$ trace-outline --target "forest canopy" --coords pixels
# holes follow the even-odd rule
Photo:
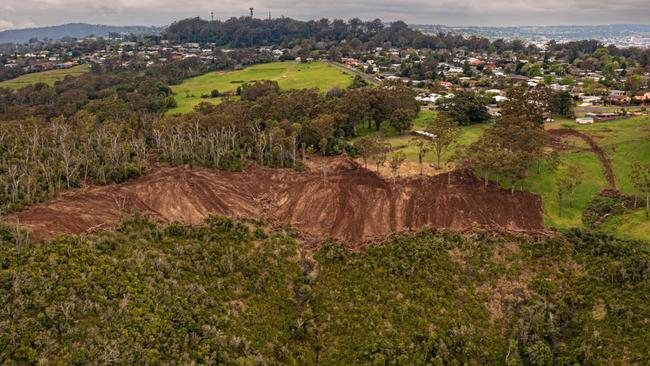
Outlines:
[[[157,225],[136,216],[126,219],[118,231],[78,237],[62,237],[42,246],[18,245],[9,230],[0,230],[0,360],[19,363],[110,364],[229,364],[233,365],[276,364],[439,364],[460,365],[474,362],[513,365],[608,365],[619,361],[622,354],[632,364],[647,364],[650,308],[644,296],[649,292],[650,253],[646,244],[578,231],[541,238],[482,233],[467,235],[426,231],[399,237],[361,252],[352,252],[331,241],[312,251],[304,249],[289,236],[291,228],[275,233],[254,222],[245,223],[212,216],[203,226]]]

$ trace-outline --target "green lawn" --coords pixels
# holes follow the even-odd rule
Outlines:
[[[425,129],[428,121],[435,117],[436,111],[426,110],[422,109],[417,115],[410,130],[401,134],[387,123],[384,123],[379,131],[365,126],[359,128],[358,131],[359,136],[375,135],[383,138],[383,141],[390,144],[394,152],[401,151],[405,153],[408,161],[418,162],[418,149],[412,145],[410,141],[414,137],[411,133],[412,131]],[[476,141],[481,136],[483,132],[489,125],[488,123],[474,125],[461,127],[461,132],[457,144],[448,151],[443,154],[442,161],[447,163],[454,154],[456,148],[460,146],[467,146]],[[435,162],[435,153],[429,152],[425,157],[424,161],[428,164]]]
[[[89,65],[84,64],[82,65],[78,65],[68,69],[60,69],[28,74],[23,75],[13,79],[0,82],[0,87],[12,89],[20,89],[26,86],[40,82],[52,85],[57,81],[64,79],[67,75],[76,76],[87,73],[90,69]]]
[[[398,138],[408,136],[410,131],[425,129],[428,121],[434,118],[437,112],[429,110],[423,109],[422,108],[413,121],[413,125],[408,131],[401,135],[401,134],[387,122],[383,123],[379,131],[375,130],[374,124],[370,127],[366,124],[357,127],[357,131],[358,137],[369,136],[375,136],[385,138]]]
[[[263,80],[272,80],[277,81],[282,89],[294,89],[317,88],[324,92],[336,86],[346,87],[352,83],[353,75],[333,66],[320,62],[307,63],[287,62],[277,62],[273,63],[255,65],[242,70],[209,73],[186,80],[180,85],[172,86],[178,106],[170,111],[170,113],[184,113],[192,111],[195,106],[203,101],[219,103],[221,98],[200,98],[204,94],[208,94],[216,88],[219,92],[232,92],[245,82],[251,82]]]
[[[566,140],[579,149],[561,152],[561,168],[556,172],[551,172],[545,166],[540,175],[533,171],[524,183],[524,189],[538,193],[543,197],[545,223],[549,226],[564,228],[582,226],[582,213],[592,198],[603,188],[608,188],[604,178],[602,165],[593,153],[586,151],[577,151],[588,147],[582,141],[571,138]],[[650,116],[633,118],[586,125],[570,125],[575,129],[594,137],[599,146],[605,150],[613,166],[618,189],[626,193],[634,193],[629,177],[632,164],[636,161],[650,162]],[[608,219],[601,229],[606,231],[627,237],[650,240],[650,221],[646,220],[641,209],[626,214]],[[583,182],[575,192],[573,208],[565,207],[563,217],[559,217],[559,207],[556,190],[556,181],[572,167],[578,167],[585,172]],[[557,128],[566,126],[553,126]]]
[[[441,162],[445,163],[448,162],[455,152],[456,147],[467,146],[476,141],[487,127],[489,124],[479,124],[475,125],[461,127],[461,132],[457,144],[442,154]],[[408,160],[415,162],[418,162],[418,149],[409,142],[414,137],[409,134],[404,134],[406,135],[391,137],[386,139],[386,142],[390,143],[395,150],[393,151],[401,151],[405,153]],[[424,159],[424,163],[434,163],[436,158],[434,152],[429,152]]]
[[[633,191],[629,176],[631,168],[635,161],[650,162],[650,116],[643,116],[623,120],[613,121],[589,125],[583,125],[576,128],[580,131],[595,137],[597,142],[607,153],[612,163],[617,183],[619,190],[628,193],[632,193]]]
[[[600,146],[604,148],[611,160],[616,178],[618,189],[629,194],[635,193],[629,178],[631,168],[635,161],[650,162],[650,115],[623,120],[585,126],[580,126],[579,129],[584,132],[596,137]],[[650,220],[646,219],[643,209],[639,209],[634,211],[610,218],[604,223],[601,229],[625,237],[650,241]]]
[[[528,177],[523,183],[524,189],[541,195],[543,202],[543,210],[545,225],[559,228],[582,227],[582,213],[591,199],[603,189],[608,188],[601,163],[593,153],[586,151],[562,152],[560,156],[561,164],[557,171],[551,171],[548,166],[543,165],[540,173],[538,175],[536,166],[532,169]],[[559,214],[559,201],[557,196],[556,183],[567,171],[577,166],[584,172],[583,183],[577,188],[573,197],[572,207],[570,207],[566,196],[562,218]]]

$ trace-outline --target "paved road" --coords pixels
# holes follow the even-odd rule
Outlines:
[[[351,68],[343,64],[336,62],[328,60],[325,60],[325,64],[326,63],[333,66],[338,68],[344,71],[351,72],[362,77],[365,80],[372,84],[379,84],[380,82],[377,78],[371,75],[366,74],[356,69]]]

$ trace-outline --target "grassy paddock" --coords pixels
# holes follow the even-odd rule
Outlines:
[[[533,167],[528,177],[523,184],[524,189],[542,195],[545,225],[559,228],[582,227],[582,213],[591,199],[603,189],[607,187],[603,169],[598,159],[593,153],[586,151],[565,152],[560,155],[561,164],[557,171],[553,171],[547,166],[543,165],[539,174],[537,172],[537,167]],[[559,215],[559,201],[557,195],[557,181],[574,167],[578,167],[584,171],[583,183],[577,188],[570,206],[566,195],[562,216]]]
[[[377,136],[382,137],[383,141],[390,144],[393,152],[401,151],[405,154],[407,159],[406,163],[410,168],[406,166],[401,173],[410,173],[419,174],[418,155],[418,149],[410,142],[414,137],[411,132],[425,129],[428,122],[436,116],[436,111],[422,109],[418,114],[414,120],[411,128],[407,131],[401,134],[387,123],[383,123],[379,131],[375,131],[374,127],[363,126],[358,129],[359,136]],[[430,165],[435,163],[436,158],[434,152],[428,152],[424,159],[426,174],[436,174],[448,170],[454,166],[451,163],[452,157],[458,148],[470,145],[478,139],[489,125],[488,123],[467,126],[462,126],[461,130],[457,143],[442,155],[441,163],[443,164],[442,170],[433,169]]]
[[[650,162],[650,116],[644,116],[627,119],[600,123],[590,125],[585,125],[577,127],[578,130],[594,137],[596,141],[606,152],[612,163],[618,187],[622,191],[628,193],[632,193],[633,191],[629,176],[631,168],[635,161]]]
[[[602,166],[594,154],[583,150],[588,147],[582,141],[567,137],[566,141],[577,149],[561,152],[561,168],[554,173],[543,167],[541,174],[532,173],[524,183],[524,188],[539,194],[543,197],[545,222],[549,226],[565,228],[582,226],[582,213],[590,201],[601,190],[607,187]],[[612,164],[618,189],[629,194],[634,192],[629,176],[634,161],[650,162],[650,117],[645,116],[627,119],[611,121],[589,125],[569,125],[577,130],[594,137],[599,146],[604,149]],[[605,231],[628,237],[650,240],[650,222],[643,217],[642,212],[635,211],[608,220],[601,228]],[[559,210],[556,186],[557,180],[572,167],[578,167],[584,171],[583,183],[578,187],[574,197],[573,207],[565,207],[563,217],[559,217]],[[568,127],[565,125],[557,125],[552,128]]]
[[[195,106],[204,101],[219,103],[221,98],[200,98],[204,94],[208,94],[216,88],[219,92],[233,92],[241,85],[246,82],[250,83],[262,80],[276,80],[282,89],[294,89],[317,88],[324,92],[336,86],[343,87],[350,85],[353,79],[353,75],[335,67],[321,62],[304,63],[290,62],[275,62],[273,63],[255,65],[242,70],[212,72],[186,80],[179,85],[172,86],[178,106],[170,111],[170,113],[186,113],[192,111]]]
[[[78,76],[89,71],[90,69],[89,65],[84,64],[82,65],[78,65],[68,69],[60,69],[22,75],[13,79],[0,82],[0,87],[12,89],[20,89],[27,86],[41,82],[52,85],[57,81],[64,79],[67,75]]]

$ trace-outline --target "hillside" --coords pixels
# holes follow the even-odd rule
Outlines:
[[[60,25],[44,27],[20,29],[6,30],[0,32],[0,43],[26,43],[32,38],[36,38],[42,40],[46,38],[56,40],[69,36],[75,38],[82,38],[90,36],[105,37],[112,33],[122,33],[140,35],[160,34],[165,29],[161,27],[137,26],[121,26],[97,25],[82,23],[69,23]]]
[[[264,227],[213,217],[201,226],[158,226],[136,217],[124,222],[118,231],[86,236],[60,238],[44,246],[17,245],[8,231],[0,231],[0,359],[21,364],[114,364],[217,364],[238,365],[293,364],[314,365],[480,364],[491,365],[574,365],[649,364],[650,310],[648,305],[650,256],[647,245],[578,231],[552,237],[532,237],[486,234],[461,235],[426,231],[397,238],[355,253],[330,242],[309,250],[281,232],[266,234]]]
[[[339,157],[328,159],[322,158],[310,163],[311,168],[303,172],[287,169],[276,169],[253,166],[240,173],[235,173],[188,167],[161,168],[142,178],[122,184],[73,191],[47,203],[36,205],[7,217],[7,221],[18,221],[23,226],[31,230],[34,239],[51,238],[61,233],[80,233],[114,227],[119,223],[121,213],[136,209],[148,216],[167,222],[179,221],[190,224],[201,224],[211,213],[239,218],[262,219],[279,226],[291,225],[319,241],[326,237],[334,238],[355,246],[369,240],[383,239],[391,233],[415,230],[424,227],[448,228],[462,230],[484,226],[521,230],[542,230],[541,201],[538,196],[525,192],[512,193],[476,181],[471,175],[458,172],[447,175],[404,178],[392,183],[348,158]]]
[[[55,82],[63,79],[67,76],[78,76],[90,71],[90,67],[86,64],[82,64],[66,69],[58,69],[22,75],[16,78],[0,82],[0,87],[14,89],[19,89],[26,86],[42,82],[53,86]]]

